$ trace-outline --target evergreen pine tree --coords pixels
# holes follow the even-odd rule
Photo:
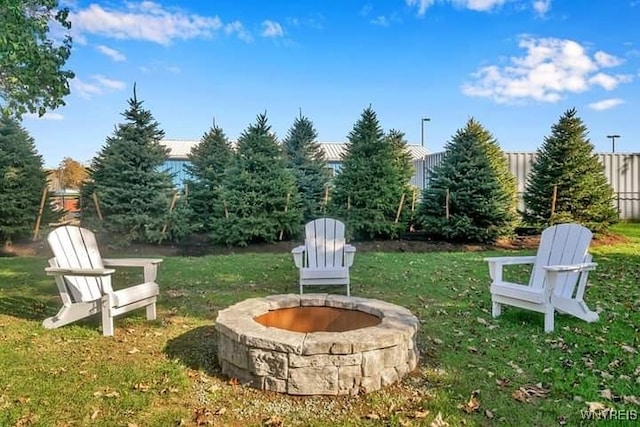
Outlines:
[[[302,219],[299,196],[293,172],[286,167],[286,162],[281,148],[267,123],[266,113],[257,117],[256,123],[249,126],[240,136],[238,140],[237,153],[231,166],[225,171],[221,194],[224,212],[222,216],[212,218],[212,238],[216,243],[244,246],[251,242],[273,242],[279,239],[281,234],[283,238],[295,235],[299,232]]]
[[[187,166],[187,172],[191,175],[192,179],[187,180],[189,192],[189,205],[192,211],[191,224],[204,231],[210,231],[212,217],[222,217],[224,210],[220,194],[224,172],[230,165],[234,154],[229,141],[221,128],[213,126],[202,138],[199,144],[192,148],[189,157],[191,164]]]
[[[595,231],[605,229],[611,224],[617,221],[618,215],[613,205],[613,190],[604,173],[604,168],[599,162],[592,145],[587,136],[588,132],[586,127],[578,116],[576,109],[570,109],[563,114],[557,123],[552,126],[550,135],[546,137],[543,144],[537,153],[524,193],[525,209],[524,217],[527,223],[537,228],[543,228],[550,224],[562,222],[576,222],[584,225]],[[554,215],[551,210],[554,187],[557,185]]]
[[[29,235],[32,231],[36,221],[43,192],[47,185],[45,173],[41,156],[37,153],[34,142],[25,129],[15,119],[3,114],[0,118],[0,238],[6,244],[10,244],[15,239]],[[45,214],[51,215],[49,205],[45,204]],[[47,223],[49,219],[43,219],[41,223]]]
[[[406,146],[401,133],[394,131],[385,136],[375,113],[370,107],[365,109],[349,135],[349,146],[343,158],[342,172],[335,178],[335,186],[331,199],[331,205],[334,216],[346,220],[349,232],[356,238],[394,238],[407,228],[406,216],[402,216],[396,224],[395,219],[403,193],[405,198],[411,194],[408,182],[411,175],[411,165],[404,153]]]
[[[170,232],[169,236],[162,232],[166,223],[173,230],[185,234],[185,224],[178,223],[184,220],[184,202],[180,199],[173,213],[169,214],[172,196],[175,192],[170,174],[162,169],[168,150],[159,143],[164,134],[149,110],[143,109],[143,102],[136,98],[135,86],[133,97],[128,101],[129,107],[122,115],[125,119],[124,123],[118,124],[112,136],[107,137],[105,145],[93,160],[90,172],[91,180],[82,190],[83,201],[83,221],[96,220],[96,209],[93,200],[93,192],[97,195],[101,213],[104,219],[100,224],[107,232],[117,235],[124,242],[159,242],[166,238],[182,237]]]
[[[487,131],[474,119],[470,119],[464,128],[457,131],[445,148],[445,156],[441,164],[434,168],[430,186],[424,190],[420,208],[420,220],[426,232],[435,237],[458,241],[492,242],[499,237],[512,232],[515,218],[515,181],[508,171],[506,161],[502,162],[499,157],[504,156],[492,135]],[[449,218],[447,218],[447,198]]]
[[[322,215],[324,194],[330,178],[323,150],[317,142],[317,133],[308,117],[297,117],[283,142],[283,148],[288,161],[288,167],[294,172],[298,189],[301,199],[301,206],[304,223],[312,220]]]

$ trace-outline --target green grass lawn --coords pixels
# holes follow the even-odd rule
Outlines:
[[[297,291],[297,274],[289,254],[252,254],[165,258],[159,273],[161,292],[158,321],[144,321],[144,309],[117,320],[115,338],[102,337],[98,319],[91,319],[55,330],[44,330],[39,323],[59,309],[59,300],[53,279],[44,275],[45,257],[0,258],[0,426],[32,426],[314,425],[457,425],[570,426],[599,424],[581,419],[581,412],[596,404],[640,416],[640,224],[620,224],[613,229],[630,237],[630,243],[592,248],[598,268],[592,275],[585,299],[591,308],[600,311],[600,322],[589,324],[567,316],[556,316],[556,332],[544,335],[542,314],[506,307],[498,320],[490,318],[489,278],[483,257],[505,254],[528,254],[532,251],[502,252],[357,253],[352,273],[352,295],[386,300],[409,308],[421,321],[418,342],[421,354],[420,367],[400,384],[359,397],[292,397],[245,388],[221,376],[216,362],[216,338],[213,326],[217,311],[246,298]],[[119,273],[115,283],[136,282],[137,274]],[[509,278],[525,280],[526,270],[514,270]],[[640,421],[619,421],[614,425],[633,425]]]

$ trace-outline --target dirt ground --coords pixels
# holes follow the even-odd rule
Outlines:
[[[116,242],[106,242],[101,238],[101,253],[105,256],[117,254],[128,254],[142,256],[149,254],[167,256],[202,256],[212,254],[252,253],[287,253],[300,242],[287,241],[272,243],[252,244],[244,248],[210,245],[205,236],[195,236],[178,244],[147,245],[135,244],[123,247]],[[359,252],[422,252],[445,251],[477,251],[491,249],[536,249],[539,243],[540,236],[517,236],[511,239],[504,239],[492,245],[453,243],[429,240],[408,234],[407,238],[395,240],[356,241],[352,242]],[[45,240],[42,238],[35,241],[28,240],[17,242],[9,246],[5,245],[0,251],[0,256],[50,256],[51,254]],[[614,234],[601,234],[595,236],[592,246],[607,245],[627,242],[627,238],[623,236]]]

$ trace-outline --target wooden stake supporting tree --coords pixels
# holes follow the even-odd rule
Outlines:
[[[398,223],[402,210],[405,199],[405,193],[402,193],[399,205],[397,211],[394,223]]]
[[[103,218],[100,207],[98,196],[96,192],[94,192],[93,191],[92,196],[96,210],[97,215],[100,221],[103,221]]]
[[[551,201],[550,214],[550,223],[553,224],[554,220],[554,215],[556,206],[557,196],[557,185],[554,185],[553,188]]]
[[[175,207],[177,200],[178,196],[178,192],[176,190],[173,195],[169,208],[169,213],[170,215],[173,211]],[[167,230],[168,226],[168,221],[164,223],[162,230],[162,234],[165,234]]]
[[[45,187],[42,194],[41,201],[39,206],[39,210],[37,216],[32,239],[34,241],[37,239],[41,222],[41,219],[44,211],[44,207],[47,197],[48,193],[48,189],[49,188]]]
[[[288,210],[289,205],[290,201],[291,193],[287,193],[287,196],[284,210],[285,214]],[[280,232],[279,236],[279,240],[282,241],[284,234],[284,229],[281,229]]]
[[[447,187],[445,194],[445,214],[448,221],[450,218],[450,192],[448,188]]]
[[[417,201],[417,188],[415,187],[413,187],[412,198],[411,212],[415,212],[415,209]]]

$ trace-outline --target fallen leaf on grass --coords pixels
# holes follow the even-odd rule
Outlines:
[[[510,384],[510,380],[506,378],[502,378],[500,379],[496,379],[496,384],[499,386],[497,387],[503,388],[508,387]]]
[[[226,413],[227,409],[224,407],[223,407],[219,409],[215,412],[215,415],[223,415]]]
[[[485,410],[485,416],[490,419],[493,419],[494,417],[494,416],[493,412],[489,410]]]
[[[598,411],[602,411],[606,409],[606,406],[603,404],[599,402],[586,402],[588,407],[588,410],[591,412]]]
[[[413,414],[413,418],[419,419],[423,419],[427,417],[429,415],[430,411],[426,410],[424,411],[415,411]]]
[[[134,347],[135,348],[133,348],[126,353],[130,354],[135,354],[140,352],[140,350]]]
[[[483,318],[477,317],[476,321],[481,324],[483,325],[487,325],[487,321]]]
[[[640,406],[640,400],[638,397],[634,396],[623,396],[622,399],[625,404],[634,404],[638,406]]]
[[[380,416],[378,414],[374,413],[370,413],[364,416],[365,419],[375,420],[379,420],[380,418]]]
[[[272,416],[262,421],[262,425],[267,426],[271,426],[278,427],[283,425],[283,421],[278,417],[276,416]]]
[[[212,414],[208,409],[204,408],[200,408],[195,411],[193,419],[194,423],[199,426],[202,425],[211,425],[213,424],[212,420],[208,419],[210,418]]]
[[[92,414],[90,417],[91,420],[95,420],[100,414],[100,409],[96,409]]]
[[[447,427],[450,425],[442,418],[442,414],[439,412],[436,417],[432,422],[430,425],[430,427]]]
[[[633,347],[625,345],[622,345],[621,347],[623,351],[634,354],[637,353],[637,350]]]
[[[136,383],[133,388],[138,391],[145,392],[149,391],[150,388],[151,387],[143,383]]]
[[[471,353],[476,353],[478,352],[477,348],[473,346],[469,346],[468,349]]]
[[[529,384],[521,387],[512,393],[512,397],[516,400],[524,403],[529,402],[531,398],[539,398],[546,397],[549,392],[549,389],[543,387],[541,383],[533,385]]]
[[[17,420],[14,426],[17,427],[30,427],[36,424],[37,419],[38,421],[38,416],[34,414],[28,414],[21,417],[21,418]]]
[[[472,391],[469,399],[466,403],[462,405],[458,405],[458,407],[467,413],[472,413],[476,411],[480,408],[480,402],[478,398],[479,390],[476,390]]]
[[[613,395],[610,389],[605,389],[600,392],[601,397],[605,398],[606,399],[611,400],[613,399]]]

